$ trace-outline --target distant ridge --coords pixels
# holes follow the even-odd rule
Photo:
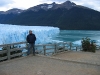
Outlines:
[[[100,12],[89,8],[84,6],[78,5],[77,5],[74,3],[68,0],[66,2],[59,4],[58,4],[54,2],[50,4],[45,3],[43,4],[38,5],[30,8],[26,10],[14,9],[8,10],[6,14],[2,14],[5,12],[1,11],[0,14],[0,23],[10,24],[25,25],[42,26],[50,26],[59,27],[61,29],[79,30],[100,30]]]

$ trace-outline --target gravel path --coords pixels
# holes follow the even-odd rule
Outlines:
[[[35,56],[30,56],[21,58],[15,59],[9,61],[1,62],[0,65],[0,75],[100,75],[100,66],[98,65],[85,64],[81,63],[77,63],[69,61],[70,62],[66,61],[65,60],[65,59],[70,58],[69,60],[70,60],[74,61],[72,60],[76,59],[76,55],[77,56],[77,60],[81,60],[79,59],[78,58],[79,57],[76,53],[75,56],[73,54],[75,53],[71,52],[69,53],[68,53],[65,55],[64,53],[56,55],[56,56],[51,57]],[[59,60],[59,56],[61,58],[63,58],[63,60]],[[85,54],[85,53],[81,53],[77,52],[78,53],[81,55],[81,54]],[[82,58],[84,58],[84,62],[86,58],[85,59],[83,55]],[[92,59],[89,58],[91,61],[92,63]],[[88,55],[90,53],[86,53]],[[96,56],[95,52],[94,55],[95,56]],[[86,61],[88,61],[87,59]]]

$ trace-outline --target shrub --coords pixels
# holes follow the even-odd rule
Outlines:
[[[91,42],[91,39],[87,37],[85,38],[83,38],[82,41],[82,47],[83,51],[94,52],[96,51],[96,46],[92,40]]]

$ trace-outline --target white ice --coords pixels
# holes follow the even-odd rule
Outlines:
[[[60,31],[61,30],[57,27],[53,27],[43,26],[26,26],[14,25],[0,24],[0,46],[2,44],[6,44],[20,42],[25,42],[26,41],[26,37],[28,34],[29,30],[32,30],[33,32],[36,36],[37,40],[36,39],[36,44],[52,43],[53,42],[52,38],[56,36],[56,34],[57,36]]]

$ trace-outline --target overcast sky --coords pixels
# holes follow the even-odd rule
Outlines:
[[[54,2],[58,3],[62,3],[68,0],[0,0],[0,11],[5,11],[13,8],[26,9],[34,6],[37,5],[44,3],[50,3]],[[100,0],[69,0],[72,2],[76,3],[78,5],[82,5],[96,10],[100,11]]]

